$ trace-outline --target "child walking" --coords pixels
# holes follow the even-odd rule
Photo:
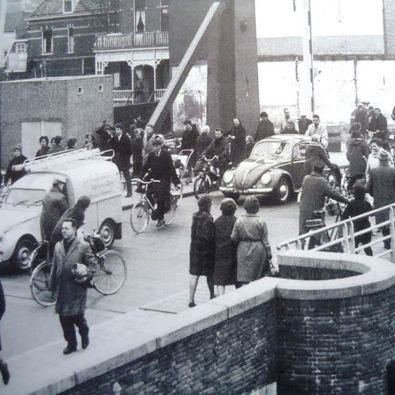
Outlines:
[[[351,217],[351,218],[365,213],[374,209],[369,202],[365,200],[365,187],[359,183],[355,183],[352,188],[354,197],[346,207],[344,211],[341,216],[341,220],[344,220]],[[368,216],[360,219],[353,221],[354,227],[354,233],[356,233],[371,226]],[[360,243],[363,245],[370,243],[372,235],[371,231],[355,236],[355,247],[358,247]],[[373,255],[371,246],[364,248],[366,255],[371,256]]]

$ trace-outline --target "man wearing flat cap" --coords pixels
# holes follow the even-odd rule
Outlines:
[[[379,166],[371,170],[369,179],[367,189],[370,194],[374,199],[374,207],[375,209],[386,206],[395,202],[395,169],[390,166],[391,160],[391,155],[385,150],[381,150],[378,157],[379,161]],[[384,210],[386,211],[376,213],[376,224],[384,222],[389,219],[389,210]],[[391,239],[384,240],[384,246],[387,250],[391,248]],[[383,236],[389,236],[390,232],[389,226],[382,229]]]
[[[179,185],[180,181],[176,173],[175,168],[170,154],[167,149],[163,149],[164,139],[162,135],[156,135],[152,144],[153,151],[149,153],[146,161],[143,166],[142,173],[145,178],[160,180],[160,183],[152,183],[148,185],[147,196],[150,200],[152,204],[156,201],[157,205],[157,209],[152,215],[152,220],[158,220],[157,227],[161,227],[165,224],[164,219],[164,214],[169,210],[170,193],[171,181],[175,185]]]

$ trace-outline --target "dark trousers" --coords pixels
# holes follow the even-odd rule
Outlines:
[[[130,168],[126,166],[124,167],[120,167],[119,165],[119,171],[123,173],[125,179],[127,191],[127,194],[132,194],[131,181],[130,173],[129,169]]]
[[[153,207],[156,201],[157,207],[156,212],[156,216],[158,220],[164,220],[164,214],[169,210],[170,194],[170,184],[166,182],[161,181],[158,185],[154,183],[149,185],[147,191],[147,197],[150,201]]]
[[[357,180],[365,178],[364,177],[363,173],[362,175],[355,175],[350,177],[348,182],[347,189],[350,193],[351,189]]]
[[[84,336],[88,334],[89,328],[86,320],[83,314],[72,316],[65,316],[59,315],[59,319],[63,330],[64,337],[68,344],[72,348],[77,348],[77,342],[76,335],[75,326],[78,327],[80,336]]]

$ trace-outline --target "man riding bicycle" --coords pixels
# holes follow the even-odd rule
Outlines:
[[[148,185],[147,196],[153,207],[157,202],[157,209],[152,214],[152,220],[158,220],[156,227],[160,227],[164,225],[164,214],[169,210],[171,181],[176,186],[180,184],[170,153],[165,149],[163,149],[164,141],[163,137],[158,135],[152,143],[153,151],[149,154],[145,163],[142,169],[142,173],[145,179],[148,176],[152,179],[161,181],[158,183],[152,183]]]
[[[214,164],[216,168],[218,168],[221,178],[224,173],[229,162],[229,144],[226,138],[223,134],[221,129],[215,129],[215,138],[206,149],[202,152],[201,157],[205,156],[208,158],[212,158],[217,155],[217,158]]]

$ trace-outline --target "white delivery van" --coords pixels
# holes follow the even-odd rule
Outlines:
[[[98,231],[108,247],[112,245],[114,240],[122,238],[121,218],[122,214],[121,187],[120,177],[117,166],[111,162],[111,156],[103,156],[98,149],[91,150],[81,149],[83,150],[67,151],[62,154],[50,155],[34,160],[27,160],[24,165],[28,173],[10,187],[0,209],[0,265],[9,263],[19,270],[23,270],[28,266],[30,253],[41,239],[40,221],[41,207],[41,202],[46,192],[50,190],[54,179],[64,180],[65,184],[64,191],[70,207],[74,205],[80,196],[86,195],[90,197],[91,203],[85,214],[85,221],[84,228],[87,232]]]

